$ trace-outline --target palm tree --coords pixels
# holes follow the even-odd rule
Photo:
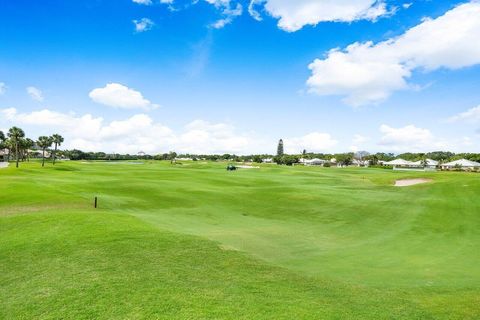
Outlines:
[[[41,148],[42,148],[42,167],[44,167],[45,159],[45,150],[51,146],[52,144],[52,138],[50,137],[44,136],[40,136],[37,141],[37,145]]]
[[[422,156],[421,165],[422,165],[424,169],[428,166],[428,160],[426,156],[424,156],[423,158]]]
[[[62,145],[61,144],[64,142],[64,138],[61,135],[57,134],[53,134],[51,138],[53,143],[54,143],[55,147],[53,154],[53,165],[55,165],[56,155],[57,151],[57,147]]]
[[[8,162],[10,161],[11,151],[13,148],[12,149],[12,144],[11,139],[8,139],[8,138],[4,140],[3,144],[3,148],[5,148],[5,150],[8,150],[7,157],[6,156],[6,161]]]
[[[27,139],[24,139],[24,150],[27,162],[28,160],[29,162],[30,154],[29,150],[33,148],[35,144],[34,141],[29,138],[25,138]]]
[[[25,137],[25,134],[23,130],[17,127],[13,127],[9,129],[8,135],[11,141],[15,148],[16,158],[16,166],[18,169],[19,165],[19,144],[21,140],[21,139]]]

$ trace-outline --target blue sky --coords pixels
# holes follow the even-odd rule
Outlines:
[[[65,147],[89,151],[161,153],[171,151],[201,153],[274,153],[278,139],[284,138],[288,152],[314,151],[331,152],[359,150],[396,152],[445,150],[478,152],[480,120],[480,6],[479,1],[406,0],[402,1],[348,0],[244,0],[114,0],[57,1],[4,0],[0,5],[0,129],[5,130],[14,125],[21,126],[30,137],[57,132],[66,137]]]

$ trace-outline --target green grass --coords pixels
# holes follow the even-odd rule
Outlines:
[[[126,163],[82,162],[61,163],[43,168],[35,162],[0,170],[0,319],[152,319],[443,319],[478,319],[480,315],[480,174],[452,173],[395,172],[390,170],[354,168],[350,169],[264,166],[257,170],[225,171],[225,164],[194,162],[173,166],[165,162],[147,162],[141,166]],[[434,182],[405,188],[392,187],[396,178],[431,178]],[[94,195],[99,197],[99,209],[92,209]]]

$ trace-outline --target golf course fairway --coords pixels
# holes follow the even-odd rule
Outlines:
[[[480,319],[480,174],[461,172],[398,172],[387,169],[294,167],[263,165],[257,169],[225,170],[227,163],[198,162],[190,161],[175,165],[158,161],[132,162],[62,162],[42,168],[37,161],[0,169],[0,319]],[[399,179],[425,179],[426,183],[399,188],[393,185]],[[98,197],[98,209],[93,207],[94,197]]]

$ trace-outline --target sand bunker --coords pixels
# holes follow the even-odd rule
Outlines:
[[[395,186],[398,187],[403,187],[415,185],[420,184],[427,183],[433,181],[430,179],[404,179],[402,180],[396,180],[395,182]]]

